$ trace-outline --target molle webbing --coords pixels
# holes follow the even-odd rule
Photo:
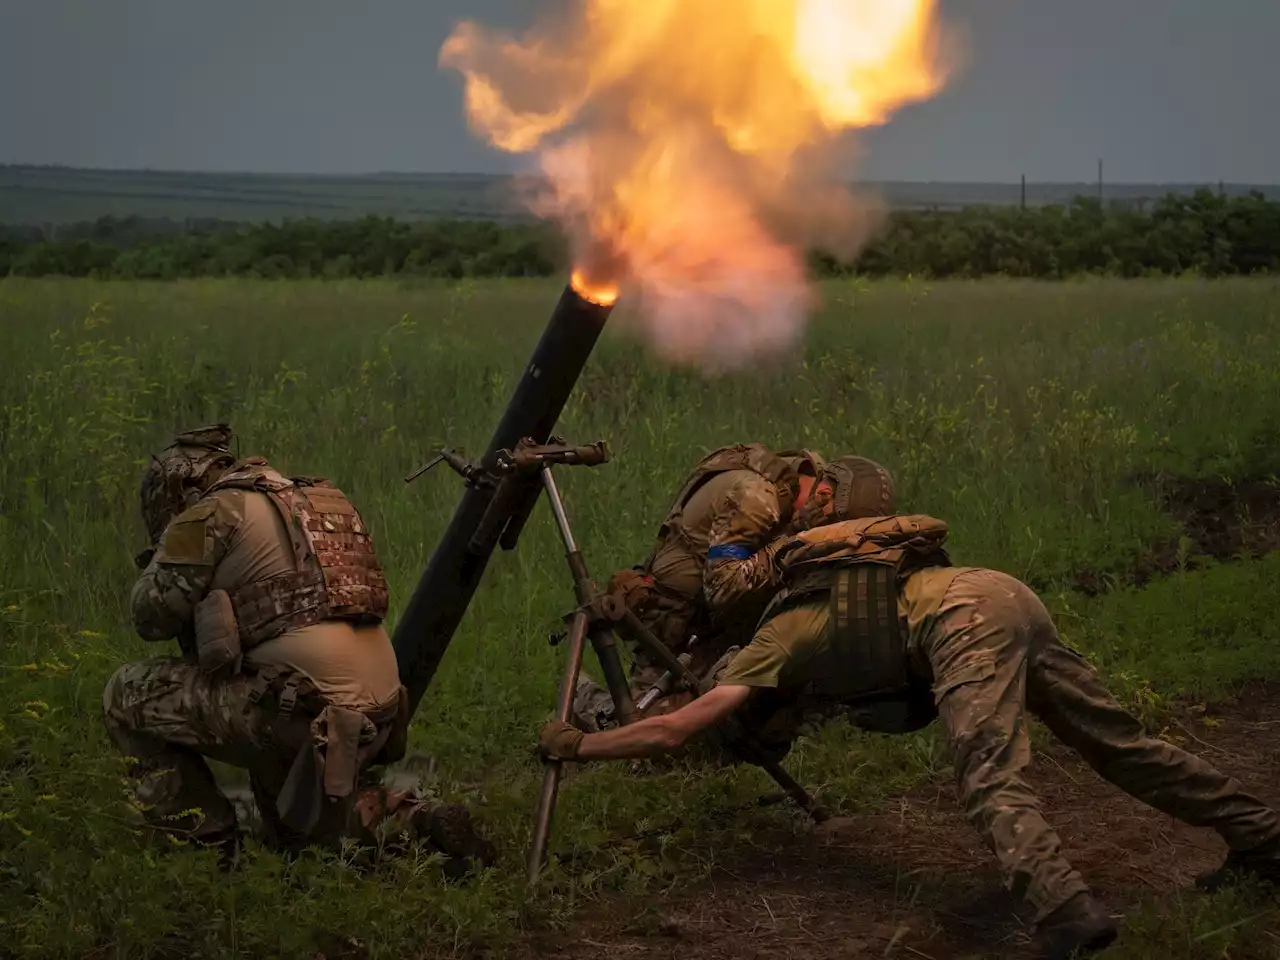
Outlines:
[[[347,498],[334,486],[317,486],[294,487],[294,507],[307,535],[310,548],[322,569],[329,617],[362,619],[369,615],[380,621],[387,613],[388,592],[384,576],[361,517]]]
[[[232,593],[232,601],[245,649],[288,631],[328,620],[344,620],[373,625],[385,619],[388,607],[388,588],[369,534],[358,512],[342,492],[321,478],[285,479],[259,458],[240,462],[210,490],[237,488],[266,494],[282,520],[294,557],[295,570],[248,585]]]
[[[815,693],[847,699],[905,689],[909,681],[905,643],[899,615],[895,567],[879,563],[862,563],[840,570],[830,583],[830,598],[833,633],[831,642],[837,668],[827,677],[815,682]]]

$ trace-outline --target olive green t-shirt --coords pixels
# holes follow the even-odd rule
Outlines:
[[[824,594],[808,602],[785,608],[761,627],[748,645],[731,662],[717,683],[762,688],[775,688],[783,691],[800,689],[812,681],[826,678],[850,658],[838,656],[832,649],[833,634],[828,595]],[[955,577],[969,568],[955,567],[929,567],[911,574],[900,586],[898,601],[900,615],[906,619],[909,645],[920,643],[932,627],[944,596]]]

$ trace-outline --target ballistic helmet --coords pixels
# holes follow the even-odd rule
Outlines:
[[[821,477],[832,485],[831,508],[825,522],[840,522],[853,519],[892,515],[896,509],[895,491],[891,474],[887,469],[870,459],[858,456],[845,456],[835,460],[825,466]]]
[[[888,470],[871,460],[856,456],[845,456],[828,463],[818,461],[817,472],[818,482],[808,500],[797,512],[795,529],[802,530],[851,519],[892,515],[896,508],[892,478]]]
[[[141,512],[151,543],[157,543],[169,522],[176,516],[196,503],[207,489],[235,462],[230,446],[233,434],[229,425],[219,424],[177,434],[172,444],[157,457],[153,456],[143,474],[140,490]]]
[[[816,477],[822,477],[826,463],[819,452],[807,449],[791,449],[789,450],[779,451],[777,455],[784,460],[789,461],[797,472],[808,473]]]

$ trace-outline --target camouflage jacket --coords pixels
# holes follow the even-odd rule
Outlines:
[[[237,491],[226,491],[206,497],[173,519],[165,530],[154,555],[132,589],[130,601],[134,626],[140,638],[152,642],[180,638],[191,629],[195,607],[210,591],[218,565],[226,554],[243,519],[243,494]]]
[[[768,547],[781,532],[781,507],[775,487],[760,475],[744,471],[713,505],[704,581],[705,597],[712,610],[723,611],[747,601],[758,600],[776,590],[780,583],[780,575]]]

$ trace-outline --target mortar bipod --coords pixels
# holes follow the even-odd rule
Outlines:
[[[525,474],[535,471],[542,489],[546,491],[573,581],[577,610],[569,616],[568,657],[559,692],[556,716],[562,722],[569,722],[587,639],[595,651],[606,686],[615,705],[615,714],[620,723],[631,723],[636,714],[629,685],[612,631],[605,622],[592,623],[586,611],[598,602],[600,594],[590,575],[574,535],[552,471],[552,465],[596,465],[609,459],[608,447],[602,442],[588,447],[568,447],[564,445],[523,445],[515,451],[500,451],[497,460],[498,468],[507,471],[509,485]],[[528,867],[529,882],[535,879],[544,862],[562,769],[561,761],[547,760],[536,813]]]
[[[590,578],[580,549],[576,542],[549,463],[540,464],[540,478],[548,496],[573,578],[578,607],[568,618],[568,645],[569,656],[559,693],[556,719],[569,724],[587,637],[595,650],[615,709],[614,715],[619,725],[634,722],[638,714],[614,639],[615,630],[646,651],[665,667],[669,676],[659,682],[665,685],[684,684],[696,697],[706,693],[710,685],[693,674],[687,657],[676,657],[617,596],[601,594]],[[726,725],[732,732],[730,746],[741,758],[763,769],[815,822],[824,822],[830,814],[749,734],[732,721]],[[544,862],[563,763],[548,759],[536,815],[528,867],[529,883],[535,880]],[[656,697],[646,697],[646,708]]]

